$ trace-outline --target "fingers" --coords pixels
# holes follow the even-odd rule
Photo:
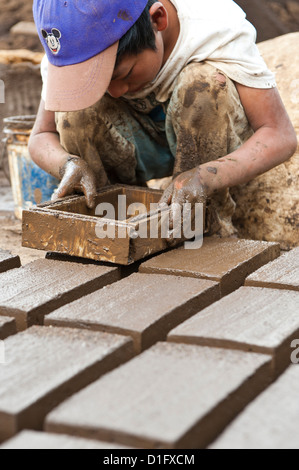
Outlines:
[[[192,224],[192,213],[194,213],[194,206],[200,197],[201,189],[199,185],[194,185],[191,178],[191,182],[184,174],[184,178],[181,174],[174,182],[174,189],[172,195],[172,199],[169,228],[169,236],[167,240],[169,245],[173,245],[177,240],[185,237],[185,228]]]
[[[176,189],[177,184],[176,186],[173,181],[164,192],[159,202],[158,208],[163,208],[166,206],[170,206],[170,210],[168,224],[168,233],[167,242],[171,247],[175,244],[178,238],[181,238],[182,216],[182,211],[183,205],[185,201],[185,192],[183,188]]]
[[[73,194],[75,189],[79,189],[85,194],[86,203],[89,208],[93,208],[95,205],[95,198],[97,190],[96,183],[96,178],[94,173],[91,169],[86,162],[79,157],[70,157],[67,162],[64,169],[64,173],[61,181],[59,186],[52,196],[52,200],[55,201],[56,199],[65,197],[65,196]]]
[[[161,197],[159,202],[159,206],[163,207],[163,206],[172,204],[171,203],[173,190],[174,190],[174,186],[172,182],[166,189]]]
[[[58,199],[60,198],[57,196],[57,189],[55,189],[51,197],[51,201],[54,202]]]
[[[185,195],[183,191],[174,189],[172,196],[172,200],[169,221],[169,236],[166,241],[172,246],[178,238],[179,240],[182,236],[182,232],[183,210],[184,204],[186,201]]]
[[[91,174],[85,175],[83,179],[82,180],[82,189],[84,193],[86,201],[87,206],[91,209],[95,207],[95,199],[97,191],[96,182],[96,180],[93,173]]]
[[[70,157],[63,168],[63,176],[59,185],[55,193],[55,198],[61,198],[71,194],[73,194],[75,188],[80,181],[81,177],[81,173],[77,163],[76,157]],[[78,159],[79,161],[79,156]]]
[[[65,196],[73,194],[75,186],[74,182],[71,182],[67,176],[65,175],[62,179],[58,187],[54,192],[51,199],[54,201]]]

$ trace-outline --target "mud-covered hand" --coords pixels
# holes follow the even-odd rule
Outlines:
[[[180,227],[173,226],[179,222],[183,224],[184,204],[189,203],[192,209],[196,203],[205,203],[209,192],[207,187],[202,180],[201,171],[199,167],[193,169],[183,173],[176,177],[170,185],[164,192],[159,203],[162,208],[166,204],[171,207],[169,227],[170,233],[168,241],[171,244],[175,235],[176,229]]]
[[[96,186],[96,178],[94,172],[82,158],[76,156],[70,155],[66,162],[60,171],[62,179],[57,189],[52,196],[52,201],[72,194],[77,190],[81,191],[85,194],[86,203],[89,208],[93,208],[95,204]]]

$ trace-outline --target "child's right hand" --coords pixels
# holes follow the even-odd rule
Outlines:
[[[92,209],[95,205],[96,187],[96,178],[93,171],[83,159],[77,156],[70,155],[61,170],[62,179],[57,189],[52,196],[52,201],[54,201],[65,196],[73,194],[75,190],[79,190],[83,192],[85,196],[87,206]]]

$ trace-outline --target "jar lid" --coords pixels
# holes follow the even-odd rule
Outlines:
[[[36,115],[26,115],[22,116],[13,116],[2,119],[5,127],[4,131],[5,133],[5,129],[24,130],[31,130],[34,124],[36,117]]]

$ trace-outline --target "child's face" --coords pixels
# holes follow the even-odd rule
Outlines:
[[[107,91],[113,98],[118,98],[124,95],[136,92],[142,89],[156,78],[163,65],[164,50],[163,41],[161,36],[158,32],[156,35],[156,45],[157,49],[156,51],[150,50],[146,50],[137,55],[126,55],[115,69],[109,86]]]

